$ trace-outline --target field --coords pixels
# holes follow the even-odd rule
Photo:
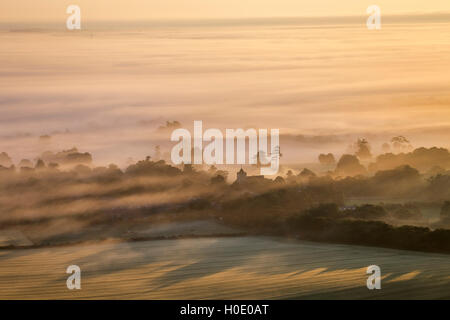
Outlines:
[[[342,299],[358,298],[365,299],[386,299],[397,298],[420,299],[450,299],[450,256],[378,248],[317,243],[266,237],[211,237],[204,238],[131,242],[109,242],[72,246],[6,250],[0,250],[0,299],[222,299],[309,299],[313,298]],[[366,286],[366,268],[373,264],[380,266],[382,274],[382,289],[370,291]],[[66,268],[74,264],[81,267],[81,290],[68,290],[66,286]]]

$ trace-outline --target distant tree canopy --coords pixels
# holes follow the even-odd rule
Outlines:
[[[397,136],[392,138],[389,142],[386,142],[382,144],[381,149],[383,153],[400,153],[409,152],[413,150],[413,147],[410,142],[406,137],[402,136]]]
[[[440,216],[441,220],[449,220],[450,218],[450,201],[446,201],[443,205],[441,209],[441,211]]]
[[[411,151],[413,147],[412,146],[409,140],[403,136],[396,136],[391,139],[391,143],[394,150],[400,152]]]
[[[298,177],[305,178],[313,178],[317,176],[314,172],[307,168],[304,168],[298,175]]]
[[[359,159],[363,160],[367,160],[372,158],[371,148],[369,143],[366,139],[362,138],[364,139],[358,139],[355,146],[356,147],[356,151],[355,154]]]
[[[146,160],[140,161],[135,164],[131,165],[126,169],[126,173],[135,176],[150,176],[154,175],[169,176],[176,176],[181,174],[181,170],[175,167],[166,164],[164,160],[159,160],[161,161],[154,162],[147,158]]]
[[[388,197],[415,197],[422,192],[429,186],[416,169],[408,166],[401,166],[391,170],[380,171],[371,177],[367,176],[349,177],[336,181],[337,186],[342,192],[350,197],[363,197],[367,196]],[[436,196],[442,197],[442,192],[437,192]]]
[[[345,154],[340,158],[336,168],[335,173],[336,175],[344,177],[349,176],[363,175],[367,173],[367,172],[366,168],[362,165],[360,163],[357,157],[353,155]]]
[[[336,160],[333,154],[331,153],[327,153],[329,154],[320,154],[318,158],[319,162],[323,165],[334,165],[336,164]]]
[[[33,167],[33,163],[29,160],[27,159],[23,159],[19,162],[18,166],[19,168],[28,167],[26,168],[31,168]]]
[[[336,203],[325,203],[311,208],[305,211],[304,211],[303,215],[312,217],[316,218],[339,219],[350,219],[373,220],[377,220],[385,218],[389,215],[383,207],[375,205],[368,204],[351,208],[345,208],[341,210]]]
[[[222,185],[226,183],[226,178],[224,176],[220,175],[215,175],[217,176],[212,177],[210,181],[212,183],[210,184],[217,185]]]
[[[429,186],[428,189],[428,194],[427,196],[431,199],[450,199],[450,175],[439,174],[437,175],[432,177],[428,179]]]
[[[423,216],[421,210],[414,204],[406,203],[408,204],[388,204],[384,205],[384,208],[388,211],[392,218],[405,221],[408,220],[419,220],[423,219]]]
[[[75,166],[79,164],[91,165],[93,160],[91,154],[87,153],[80,153],[77,148],[71,148],[73,149],[64,150],[60,152],[54,153],[50,151],[47,151],[42,154],[40,158],[42,160],[46,163],[55,163],[61,165]]]
[[[1,152],[0,155],[0,166],[2,166],[6,168],[8,168],[13,165],[12,159],[9,156],[6,152]]]
[[[38,159],[38,160],[35,167],[37,169],[42,169],[46,168],[44,161],[42,159]]]
[[[450,230],[438,229],[433,231],[428,228],[413,226],[405,226],[395,227],[382,221],[375,221],[360,219],[347,219],[344,214],[341,219],[332,218],[336,212],[332,208],[320,207],[322,208],[311,209],[305,212],[289,218],[286,224],[289,233],[295,234],[298,238],[307,240],[333,242],[365,245],[434,252],[450,252]],[[372,207],[373,212],[379,214],[383,214],[382,208]],[[330,214],[332,217],[325,216]]]
[[[387,211],[382,207],[377,205],[368,204],[364,204],[366,205],[359,206],[354,209],[355,210],[350,210],[346,211],[346,216],[350,218],[366,220],[378,220],[386,218],[388,215]]]
[[[339,208],[337,204],[335,203],[324,203],[306,210],[306,211],[302,214],[311,216],[315,218],[332,218],[334,219],[339,218],[343,215],[339,212]]]
[[[222,215],[225,221],[237,225],[254,228],[262,227],[271,230],[277,223],[281,222],[286,218],[301,211],[305,210],[323,203],[334,203],[329,206],[336,206],[343,203],[342,194],[336,191],[332,185],[323,185],[319,186],[307,186],[300,191],[295,187],[289,187],[267,191],[263,193],[254,195],[247,195],[234,199],[223,204]]]
[[[163,126],[161,126],[157,129],[160,131],[171,131],[182,127],[182,124],[178,121],[174,120],[176,121],[166,121],[166,124]]]
[[[397,154],[389,153],[378,156],[375,162],[370,165],[369,169],[372,173],[381,170],[390,170],[402,165],[408,165],[413,167],[422,172],[429,170],[434,167],[438,166],[444,169],[450,169],[450,154],[447,149],[434,147],[430,148],[422,148],[415,149],[415,150],[409,153],[403,153]]]
[[[297,176],[295,180],[296,180],[297,183],[307,183],[311,182],[311,180],[315,179],[317,176],[314,172],[307,168],[304,168]]]
[[[51,136],[49,135],[42,135],[39,137],[39,141],[44,142],[49,142],[51,140]]]
[[[406,165],[390,170],[378,171],[375,175],[373,179],[375,183],[380,184],[387,184],[385,183],[394,184],[398,183],[407,182],[413,184],[421,179],[420,173],[415,169],[407,165]]]

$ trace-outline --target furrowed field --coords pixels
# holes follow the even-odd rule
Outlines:
[[[385,298],[437,299],[450,298],[450,256],[445,255],[366,247],[316,243],[267,237],[213,237],[205,238],[132,242],[114,242],[73,246],[30,249],[0,250],[0,299],[137,299],[301,299],[318,298],[341,299],[360,298],[364,299]],[[373,264],[380,266],[382,274],[382,289],[370,291],[366,286],[366,268]],[[81,290],[68,290],[66,286],[66,268],[73,264],[81,267]]]

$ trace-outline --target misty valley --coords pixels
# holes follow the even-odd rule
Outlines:
[[[432,252],[450,252],[450,152],[443,148],[411,148],[402,136],[389,142],[394,151],[375,156],[371,154],[369,142],[360,138],[354,145],[354,154],[344,154],[337,160],[333,154],[320,154],[314,171],[307,168],[296,169],[298,165],[281,165],[279,175],[272,177],[259,175],[259,160],[253,165],[242,166],[238,172],[234,166],[195,165],[183,164],[176,166],[161,158],[161,153],[129,165],[124,170],[113,164],[106,167],[94,166],[92,154],[79,151],[75,148],[55,153],[48,151],[40,155],[35,162],[25,159],[15,165],[5,151],[0,156],[1,191],[0,244],[3,248],[55,246],[97,241],[138,241],[190,237],[253,235],[270,235],[314,241],[352,244]]]

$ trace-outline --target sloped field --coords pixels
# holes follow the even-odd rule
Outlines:
[[[355,298],[371,299],[402,298],[450,298],[450,256],[365,247],[314,243],[263,237],[236,237],[232,238],[207,238],[97,244],[51,248],[10,250],[0,250],[0,299],[60,299],[98,299],[103,298],[124,299],[275,299],[336,298],[340,299]],[[373,264],[380,266],[382,273],[382,290],[369,291],[366,286],[366,267]],[[81,290],[68,290],[66,286],[66,267],[76,264],[82,269]]]

